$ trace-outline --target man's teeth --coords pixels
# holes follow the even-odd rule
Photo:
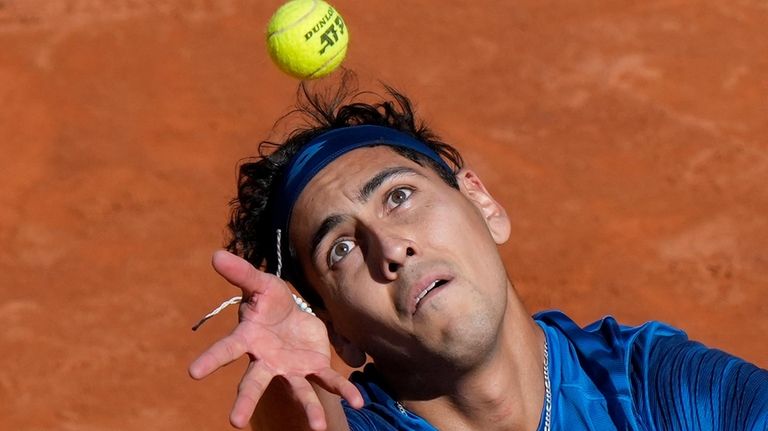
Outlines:
[[[420,293],[416,299],[416,304],[418,304],[423,297],[427,295],[428,292],[434,288],[438,284],[439,280],[435,280],[425,289]]]

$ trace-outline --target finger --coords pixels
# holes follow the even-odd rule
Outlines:
[[[209,375],[218,369],[230,363],[244,355],[246,352],[246,345],[242,337],[236,334],[231,334],[215,343],[207,350],[198,357],[190,366],[188,370],[191,377],[198,380],[203,378]]]
[[[263,293],[275,284],[283,282],[274,276],[257,269],[251,264],[242,258],[224,250],[218,250],[213,255],[212,260],[212,264],[217,273],[218,273],[230,283],[240,288],[243,292],[244,296],[249,297],[259,293]]]
[[[316,392],[305,378],[292,376],[294,377],[286,377],[294,395],[303,407],[311,430],[325,430],[327,426],[324,410]]]
[[[342,397],[354,408],[358,409],[364,407],[364,400],[358,388],[346,378],[331,368],[327,368],[308,377],[315,383],[319,385],[324,389],[330,392],[338,395]]]
[[[260,399],[274,376],[269,370],[258,362],[250,362],[249,367],[242,379],[238,388],[238,394],[230,415],[230,421],[233,426],[240,428],[246,427]]]

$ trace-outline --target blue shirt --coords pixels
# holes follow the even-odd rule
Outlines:
[[[686,334],[680,330],[659,322],[651,322],[635,327],[621,326],[610,316],[581,328],[560,311],[549,311],[535,315],[534,319],[544,331],[548,341],[549,371],[552,393],[551,430],[590,431],[618,430],[657,431],[699,430],[768,431],[768,372],[722,351],[707,348],[699,343],[688,340]],[[373,365],[368,365],[363,372],[355,372],[350,378],[364,396],[365,406],[358,411],[343,403],[350,427],[353,431],[376,430],[433,431],[437,429],[422,418],[404,409],[384,390],[385,386]],[[544,408],[538,430],[544,431]]]

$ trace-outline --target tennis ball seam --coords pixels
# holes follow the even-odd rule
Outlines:
[[[336,52],[335,54],[319,67],[307,76],[306,78],[312,79],[316,74],[322,70],[337,57],[342,54],[346,52],[346,48]]]
[[[319,0],[313,0],[312,7],[303,15],[290,24],[286,26],[282,27],[278,30],[268,34],[268,38],[278,35],[286,31],[291,29],[296,26],[300,23],[315,11],[319,4]]]

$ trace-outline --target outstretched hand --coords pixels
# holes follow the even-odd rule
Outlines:
[[[320,319],[299,309],[296,305],[287,284],[276,276],[260,271],[244,260],[226,251],[217,251],[213,257],[213,267],[225,279],[241,289],[243,298],[239,310],[239,323],[231,334],[218,341],[196,359],[189,367],[189,374],[196,379],[201,379],[246,354],[250,357],[250,363],[239,385],[237,397],[230,416],[231,424],[240,428],[246,426],[259,400],[273,378],[280,376],[284,378],[294,396],[303,405],[310,427],[314,430],[322,430],[326,428],[325,412],[310,381],[330,392],[342,396],[354,407],[361,407],[364,402],[357,388],[343,376],[331,368],[330,344],[325,326]]]

